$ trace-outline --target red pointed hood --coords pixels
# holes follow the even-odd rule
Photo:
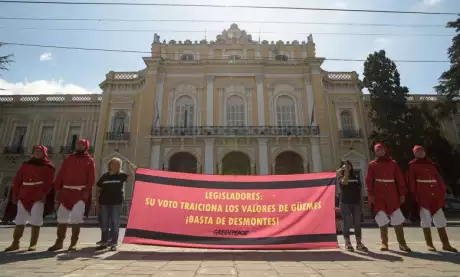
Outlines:
[[[80,144],[84,144],[85,146],[85,152],[89,151],[90,147],[90,143],[89,140],[85,139],[81,139],[76,143]]]
[[[410,161],[409,164],[415,163],[426,164],[433,164],[437,166],[436,162],[435,164],[425,153],[425,157],[423,158],[415,158]],[[413,151],[414,155],[417,151],[421,150],[425,150],[423,146],[417,145],[416,144],[413,148]]]
[[[54,164],[48,159],[48,149],[46,146],[42,145],[38,145],[33,148],[34,152],[36,148],[37,149],[41,149],[43,153],[43,155],[42,159],[37,159],[33,157],[28,161],[26,163],[37,165],[46,165],[50,166],[54,168]]]
[[[385,153],[385,156],[381,157],[377,157],[381,159],[382,158],[392,159],[390,155],[389,149],[388,148],[384,143],[380,142],[374,145],[374,153],[380,150],[381,149],[383,149]]]
[[[90,147],[90,143],[89,140],[85,139],[80,139],[79,141],[78,139],[77,145],[83,144],[85,146],[85,150],[82,152],[76,152],[70,155],[73,155],[79,157],[89,157],[91,156],[88,151],[89,151]]]

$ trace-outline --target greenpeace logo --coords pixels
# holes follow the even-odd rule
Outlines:
[[[217,229],[213,231],[214,235],[219,236],[219,235],[222,236],[228,235],[233,236],[246,236],[249,232],[250,231],[236,230],[227,230]]]

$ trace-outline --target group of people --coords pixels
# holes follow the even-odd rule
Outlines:
[[[432,240],[431,231],[432,223],[437,228],[443,251],[458,252],[455,248],[451,246],[446,231],[447,221],[442,209],[445,203],[446,187],[440,175],[437,165],[428,158],[423,147],[417,145],[413,147],[414,159],[409,162],[408,169],[404,176],[398,164],[391,158],[388,148],[382,143],[377,143],[374,147],[375,159],[369,163],[365,180],[369,204],[375,220],[380,230],[381,241],[379,250],[384,251],[389,250],[388,241],[388,226],[393,225],[400,251],[411,252],[411,249],[407,246],[404,234],[403,224],[405,220],[401,207],[409,193],[414,196],[419,212],[420,220],[428,251],[436,251]],[[356,249],[363,251],[369,250],[362,244],[361,219],[361,182],[355,175],[351,162],[342,160],[338,174],[338,180],[341,191],[340,208],[344,221],[344,227],[343,234],[345,242],[345,248],[349,251],[354,251],[350,238],[350,226],[354,227],[356,239]]]
[[[10,194],[11,206],[6,208],[9,214],[12,206],[16,206],[15,228],[13,234],[13,243],[4,251],[9,252],[19,250],[20,242],[27,224],[31,225],[31,236],[28,251],[36,251],[40,230],[45,216],[54,212],[56,200],[58,205],[57,214],[57,237],[54,244],[47,251],[57,251],[63,249],[63,245],[67,232],[67,228],[71,228],[71,234],[69,251],[76,250],[82,224],[85,216],[88,216],[89,209],[92,202],[92,192],[95,181],[95,162],[88,152],[90,145],[89,140],[81,139],[76,143],[76,151],[65,158],[58,173],[55,178],[55,167],[48,157],[47,147],[40,145],[34,147],[32,158],[22,164],[13,179],[12,190]],[[121,171],[122,163],[120,159],[112,158],[108,166],[108,172],[104,174],[96,184],[97,188],[96,209],[100,211],[101,241],[97,249],[104,249],[110,247],[111,250],[116,250],[118,239],[119,224],[124,190],[124,184],[130,175]],[[129,162],[130,168],[135,167]]]
[[[4,250],[8,252],[18,250],[27,223],[31,224],[31,236],[28,251],[36,250],[40,230],[45,216],[53,212],[57,199],[57,240],[48,250],[55,251],[63,249],[63,243],[66,237],[67,229],[71,227],[71,235],[69,251],[76,250],[83,218],[88,215],[92,199],[92,192],[95,181],[95,163],[88,151],[90,146],[88,140],[82,139],[76,143],[76,151],[65,159],[56,177],[54,164],[48,159],[47,147],[41,145],[34,147],[33,157],[21,165],[13,180],[11,195],[11,203],[16,206],[15,228],[13,234],[13,243]],[[437,251],[432,242],[431,229],[432,222],[437,229],[444,251],[457,252],[450,244],[446,231],[447,222],[443,210],[446,187],[440,175],[437,165],[428,158],[422,146],[414,146],[413,151],[415,157],[409,164],[405,178],[396,162],[392,159],[386,146],[382,142],[374,145],[375,159],[369,163],[366,179],[365,179],[369,202],[375,220],[380,229],[381,242],[379,250],[388,251],[388,226],[393,225],[400,250],[410,252],[405,240],[403,225],[405,218],[400,208],[409,192],[414,196],[419,206],[420,220],[428,250]],[[114,252],[117,248],[121,212],[124,193],[124,183],[135,175],[135,166],[128,161],[130,174],[122,172],[122,160],[113,157],[108,164],[108,172],[103,175],[96,184],[96,202],[101,230],[101,240],[96,250],[110,249]],[[338,179],[341,190],[340,207],[344,221],[343,235],[345,240],[345,248],[349,251],[354,251],[350,238],[350,226],[354,227],[356,239],[356,249],[362,251],[369,250],[362,242],[361,221],[361,180],[356,176],[350,161],[346,160],[341,162],[338,172]]]

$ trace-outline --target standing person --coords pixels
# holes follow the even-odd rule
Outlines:
[[[341,192],[340,199],[340,208],[344,222],[343,236],[344,236],[346,250],[351,251],[355,251],[350,240],[350,226],[354,227],[356,242],[356,249],[359,251],[369,251],[362,242],[361,219],[361,189],[362,187],[361,182],[355,173],[352,165],[350,161],[346,160],[340,163],[340,168],[338,171],[338,180]]]
[[[95,248],[98,251],[103,250],[109,247],[111,251],[116,251],[118,242],[119,234],[120,220],[122,205],[124,198],[124,185],[128,178],[135,175],[135,167],[132,163],[128,161],[130,175],[122,171],[122,163],[121,159],[115,157],[110,160],[108,164],[108,172],[102,175],[96,185],[97,187],[97,206],[101,216],[100,220],[101,234],[101,245]]]
[[[438,169],[435,163],[430,160],[426,155],[424,147],[417,145],[412,149],[416,158],[409,162],[409,166],[407,174],[410,189],[420,206],[419,212],[424,235],[427,247],[429,251],[437,251],[433,244],[431,233],[431,226],[433,222],[438,231],[440,239],[442,243],[442,249],[446,251],[457,252],[457,250],[450,245],[446,230],[447,221],[442,209],[445,205],[446,187],[441,177]]]
[[[12,197],[12,202],[17,204],[17,212],[15,220],[16,225],[14,231],[12,244],[4,252],[14,251],[19,249],[20,240],[22,236],[27,223],[31,224],[31,236],[28,251],[35,251],[39,236],[40,228],[43,224],[43,219],[45,212],[52,212],[50,211],[45,211],[45,203],[47,199],[47,194],[52,190],[55,169],[54,165],[47,159],[47,147],[41,145],[34,147],[33,157],[22,164],[13,180]]]
[[[92,190],[95,180],[95,164],[93,159],[88,152],[90,145],[89,141],[81,138],[77,143],[76,148],[76,152],[68,156],[64,161],[55,180],[55,189],[58,194],[58,201],[59,207],[57,213],[57,238],[55,244],[48,249],[48,251],[56,251],[63,248],[63,242],[66,236],[67,228],[69,224],[72,229],[71,242],[68,250],[73,251],[77,249],[76,247],[79,237],[81,225],[83,222],[83,218],[89,209],[92,199]]]
[[[394,228],[400,250],[407,252],[412,250],[407,246],[404,235],[403,226],[405,219],[400,209],[402,203],[404,203],[407,190],[399,165],[390,157],[388,148],[382,143],[377,143],[374,147],[376,158],[369,163],[366,178],[366,185],[369,198],[369,203],[375,216],[375,220],[380,229],[381,239],[380,251],[388,251],[388,225],[391,224]]]

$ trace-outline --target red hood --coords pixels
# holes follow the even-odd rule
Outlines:
[[[392,157],[390,156],[390,152],[388,148],[385,144],[380,142],[381,143],[376,143],[374,147],[374,153],[378,151],[378,149],[383,148],[385,153],[385,156],[381,157],[377,157],[376,160],[392,160]]]
[[[54,168],[54,164],[48,159],[48,149],[46,146],[42,145],[38,145],[33,148],[34,152],[36,148],[37,149],[41,149],[43,151],[43,155],[42,159],[37,159],[33,157],[28,161],[26,162],[24,162],[28,164],[41,165],[46,165],[50,166]]]
[[[72,155],[74,155],[82,157],[83,156],[90,156],[90,154],[88,152],[90,148],[90,144],[89,140],[85,139],[81,139],[76,143],[79,144],[83,144],[85,145],[85,149],[83,153],[79,153],[77,152]]]

